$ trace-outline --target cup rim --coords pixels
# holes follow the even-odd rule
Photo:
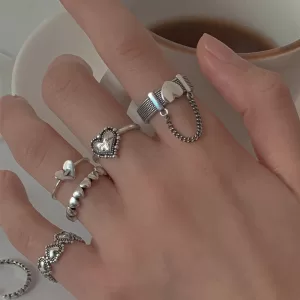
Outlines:
[[[264,59],[272,58],[287,54],[288,53],[292,52],[300,48],[300,39],[297,40],[286,45],[267,50],[256,52],[244,53],[240,53],[240,55],[244,58],[248,60],[254,61]],[[196,48],[194,48],[177,43],[160,36],[155,33],[152,32],[153,35],[155,40],[160,44],[162,44],[168,48],[172,49],[173,50],[175,49],[185,53],[188,54],[196,55]]]

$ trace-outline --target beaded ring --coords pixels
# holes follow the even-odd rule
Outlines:
[[[15,299],[20,297],[25,294],[28,290],[31,284],[32,280],[32,274],[30,270],[23,264],[20,262],[16,260],[10,259],[4,259],[0,260],[0,265],[14,265],[18,267],[24,271],[26,273],[27,277],[24,286],[17,291],[12,293],[6,294],[1,297],[4,299]]]

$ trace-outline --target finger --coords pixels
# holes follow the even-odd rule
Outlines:
[[[81,157],[77,151],[73,148],[47,124],[38,118],[34,111],[24,99],[15,97],[7,96],[0,101],[0,130],[9,147],[18,163],[45,188],[51,193],[56,183],[54,176],[55,172],[61,169],[64,161],[68,160],[77,161]],[[122,202],[112,182],[105,177],[101,177],[98,181],[95,181],[82,200],[82,206],[78,207],[80,221],[85,225],[92,235],[96,234],[100,225],[104,227],[109,223],[113,221],[114,212],[118,210],[118,207],[122,206]],[[57,193],[57,199],[67,206],[74,191],[78,185],[92,170],[92,166],[88,163],[82,163],[76,167],[76,180],[62,183]]]
[[[122,6],[118,0],[103,0],[99,1],[91,0],[61,0],[62,3],[85,31],[92,41],[99,53],[110,69],[117,77],[128,92],[132,99],[138,104],[142,103],[147,97],[148,93],[162,87],[163,83],[167,80],[172,80],[177,73],[171,65],[167,62],[157,44],[149,33],[126,8]],[[184,98],[169,105],[170,113],[174,118],[174,125],[185,135],[190,136],[195,134],[196,128],[193,112],[185,98]],[[171,143],[178,142],[172,135],[168,129],[163,118],[156,114],[152,121],[152,123],[161,139]]]
[[[204,72],[227,101],[239,112],[243,115],[244,121],[252,140],[253,145],[261,162],[278,175],[291,187],[296,191],[300,192],[299,184],[300,168],[300,126],[299,119],[288,89],[281,80],[279,75],[257,67],[248,62],[237,55],[227,47],[212,37],[206,35],[199,41],[198,51],[198,55],[201,67]]]
[[[43,256],[45,252],[45,247],[53,242],[54,234],[58,233],[60,230],[45,219],[34,209],[28,200],[25,190],[19,179],[14,173],[7,171],[0,171],[0,223],[12,244],[31,261],[36,264],[39,257]],[[79,299],[92,299],[92,295],[89,293],[89,289],[82,289],[81,286],[90,284],[94,277],[91,273],[95,270],[95,265],[101,265],[98,256],[94,248],[80,243],[75,243],[67,247],[60,260],[53,265],[53,276]]]
[[[65,55],[56,59],[50,66],[45,76],[43,83],[43,96],[46,103],[55,113],[66,124],[88,149],[90,149],[91,141],[104,127],[110,126],[118,129],[132,123],[122,106],[104,89],[98,83],[93,76],[88,65],[83,60],[78,57],[69,55]],[[101,164],[105,167],[114,181],[118,184],[124,177],[121,171],[122,169],[130,172],[134,163],[149,146],[154,143],[151,139],[139,131],[132,131],[125,134],[122,138],[119,153],[119,159],[115,160],[101,160]]]

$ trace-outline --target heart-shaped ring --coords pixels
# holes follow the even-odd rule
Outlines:
[[[64,181],[67,180],[74,180],[76,176],[75,171],[75,167],[74,163],[70,160],[67,160],[63,165],[63,169],[56,172],[55,174],[55,178],[58,180]]]
[[[62,169],[56,172],[54,176],[56,180],[56,183],[54,188],[52,192],[52,197],[55,201],[56,199],[56,193],[61,183],[65,181],[73,181],[76,177],[76,166],[85,161],[89,162],[89,159],[84,157],[74,163],[72,160],[68,160],[64,162],[63,167]]]
[[[170,81],[166,81],[163,85],[161,91],[161,95],[163,99],[169,103],[171,103],[176,99],[182,96],[184,92],[180,85],[179,85],[174,82]]]
[[[118,129],[110,127],[107,127],[93,139],[92,142],[91,146],[94,154],[99,157],[104,158],[113,158],[117,156],[117,152],[119,147],[119,143],[121,138],[119,132],[118,134]]]
[[[94,155],[94,162],[98,163],[99,158],[114,158],[118,156],[119,145],[121,140],[121,135],[127,132],[132,130],[136,130],[140,129],[140,126],[136,124],[131,124],[120,129],[110,127],[106,127],[91,141],[91,145],[92,151]]]

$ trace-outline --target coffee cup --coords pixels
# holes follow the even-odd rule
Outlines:
[[[274,41],[274,49],[240,55],[260,66],[280,73],[290,89],[295,102],[300,92],[300,86],[298,80],[300,73],[300,20],[298,16],[299,3],[292,0],[282,2],[278,0],[227,0],[187,0],[180,2],[176,0],[151,1],[145,0],[123,0],[124,3],[148,29],[167,21],[194,17],[205,19],[228,21],[251,28],[265,37]],[[117,99],[128,109],[128,113],[135,121],[139,121],[136,111],[136,107],[128,98],[118,82],[99,57],[87,37],[71,17],[64,12],[42,24],[26,41],[17,57],[12,78],[12,92],[23,96],[29,101],[40,117],[49,123],[75,147],[81,152],[85,150],[80,143],[57,117],[47,107],[43,102],[41,94],[41,82],[48,66],[54,58],[62,54],[69,53],[81,56],[93,67],[95,77],[109,88]],[[188,76],[194,85],[197,96],[211,111],[217,115],[237,140],[241,144],[248,149],[252,149],[248,135],[241,118],[214,89],[201,73],[199,68],[195,49],[173,42],[154,33],[154,37],[168,60],[170,60],[179,72]],[[151,128],[141,123],[143,129],[151,133]],[[42,47],[45,51],[39,51]]]
[[[300,72],[300,21],[298,12],[300,7],[300,3],[290,0],[284,2],[277,0],[248,0],[244,1],[234,0],[225,1],[221,0],[187,0],[183,1],[171,0],[156,1],[138,0],[132,0],[126,5],[148,29],[154,28],[159,25],[178,20],[186,20],[190,18],[195,18],[219,22],[226,22],[247,28],[274,43],[274,48],[263,51],[240,54],[245,58],[257,65],[280,73],[290,89],[295,102],[300,92],[299,76]],[[243,146],[249,148],[249,139],[241,118],[214,89],[201,73],[199,68],[195,49],[175,42],[155,34],[153,35],[165,54],[166,58],[170,60],[178,71],[188,76],[195,86],[196,93],[202,102],[219,117],[228,129]]]

